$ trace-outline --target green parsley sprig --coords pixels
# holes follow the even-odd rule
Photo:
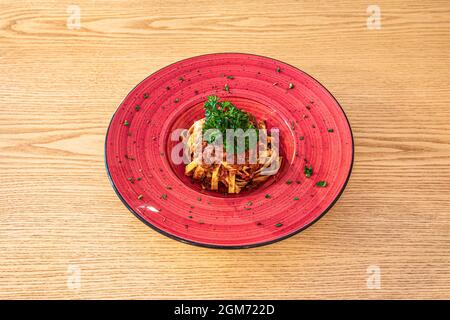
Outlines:
[[[249,120],[249,114],[239,109],[230,102],[228,101],[220,101],[219,97],[215,96],[208,96],[207,100],[204,105],[206,121],[203,127],[203,133],[208,130],[215,129],[216,132],[203,137],[208,143],[212,143],[216,140],[218,133],[222,134],[223,143],[226,150],[226,129],[242,129],[244,132],[249,129],[253,129],[256,130],[256,136],[258,139],[258,132],[254,124]],[[244,150],[237,150],[237,146],[236,142],[240,137],[236,136],[235,143],[235,151],[239,152]],[[245,140],[245,149],[249,149],[248,139]]]

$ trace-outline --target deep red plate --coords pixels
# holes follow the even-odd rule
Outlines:
[[[334,98],[323,86],[310,76],[291,65],[265,57],[246,54],[227,53],[204,55],[183,60],[168,66],[149,76],[130,92],[114,114],[109,127],[105,144],[106,167],[112,184],[117,194],[131,212],[154,229],[168,236],[188,243],[210,247],[229,248],[243,248],[268,244],[291,236],[311,225],[330,209],[343,191],[349,178],[353,161],[353,140],[350,126],[342,109]],[[199,185],[192,183],[184,174],[184,164],[176,165],[170,160],[171,149],[176,142],[170,142],[170,133],[177,128],[188,128],[196,120],[204,117],[203,104],[208,95],[216,95],[235,103],[237,107],[253,113],[257,118],[266,120],[269,128],[276,127],[280,129],[280,151],[283,157],[283,164],[277,175],[255,190],[227,196],[219,193],[202,191]],[[305,165],[313,167],[313,176],[306,178],[304,172]],[[327,181],[327,187],[316,186],[317,181]]]

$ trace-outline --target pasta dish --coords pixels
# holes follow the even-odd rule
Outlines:
[[[256,119],[253,115],[236,108],[231,102],[225,101],[221,102],[217,96],[209,96],[204,106],[205,110],[205,117],[194,122],[189,129],[186,139],[186,152],[189,162],[185,168],[185,174],[201,184],[203,189],[233,194],[239,193],[245,189],[255,188],[277,173],[281,165],[282,158],[278,151],[278,141],[272,136],[268,135],[265,121]],[[230,128],[234,135],[229,137]]]

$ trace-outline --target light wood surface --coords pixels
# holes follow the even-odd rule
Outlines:
[[[450,298],[450,1],[376,1],[381,10],[381,30],[369,30],[366,24],[370,2],[349,0],[335,2],[319,1],[98,1],[1,0],[0,9],[0,298],[198,298]],[[103,147],[106,130],[115,108],[132,88],[149,74],[170,63],[192,56],[212,52],[249,52],[273,57],[294,65],[313,75],[332,92],[345,109],[354,131],[356,150],[352,177],[341,199],[322,220],[302,233],[279,243],[254,249],[229,251],[199,248],[174,241],[148,228],[127,210],[112,190],[104,168]],[[78,5],[81,11],[81,29],[67,28],[68,5]],[[373,264],[381,270],[381,287],[373,290],[367,287],[368,269]]]

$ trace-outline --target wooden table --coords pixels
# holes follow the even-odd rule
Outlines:
[[[377,29],[376,14],[366,10],[372,2],[348,0],[336,2],[298,1],[99,1],[3,0],[0,4],[0,275],[0,298],[390,298],[450,298],[450,5],[449,1],[377,1],[381,14],[381,27]],[[110,117],[126,94],[147,75],[170,63],[195,55],[224,51],[253,53],[273,57],[297,66],[314,76],[332,92],[345,109],[354,131],[356,149],[353,173],[346,190],[336,206],[317,224],[292,238],[266,247],[234,251],[206,249],[183,244],[165,237],[147,227],[127,210],[112,190],[104,166],[103,144]],[[78,8],[81,12],[79,30],[76,17]]]

